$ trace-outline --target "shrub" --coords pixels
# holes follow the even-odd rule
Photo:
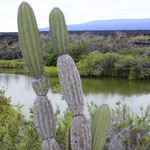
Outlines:
[[[141,112],[139,115],[132,112],[131,108],[124,104],[117,102],[116,104],[116,108],[112,110],[111,124],[109,132],[109,135],[105,144],[104,150],[107,150],[113,148],[119,150],[117,146],[120,145],[122,149],[129,148],[135,150],[145,150],[150,147],[150,105],[146,109],[140,108]],[[19,149],[28,150],[26,149],[35,150],[40,150],[41,141],[35,128],[33,120],[33,110],[31,107],[30,111],[31,115],[29,120],[26,120],[24,116],[21,114],[21,110],[22,106],[15,106],[11,105],[11,99],[6,97],[5,96],[5,91],[0,89],[0,145],[0,149],[5,150],[12,150]],[[66,139],[65,137],[67,133],[67,129],[73,117],[68,108],[60,115],[60,107],[58,107],[55,113],[56,121],[56,133],[55,138],[63,147],[66,143]],[[90,119],[92,119],[94,112],[98,106],[92,102],[89,104],[87,103]]]
[[[0,132],[0,149],[3,150],[17,150],[15,149],[22,150],[20,149],[28,150],[26,149],[35,150],[39,150],[39,146],[41,145],[41,141],[36,131],[33,121],[33,117],[31,116],[30,120],[26,120],[22,114],[21,115],[21,110],[22,106],[17,106],[19,105],[14,106],[10,104],[11,100],[12,99],[5,97],[5,92],[4,90],[0,90]]]
[[[44,70],[44,75],[48,77],[57,77],[58,76],[57,69],[58,68],[51,66],[53,67],[46,67],[45,65]]]
[[[106,53],[104,54],[97,51],[95,51],[91,53],[90,52],[89,56],[86,56],[85,59],[80,60],[77,64],[78,70],[79,68],[80,75],[85,76],[116,76],[127,77],[130,79],[150,79],[150,60],[149,58],[145,56],[145,57],[138,56],[136,57],[132,55],[124,55],[113,53]]]
[[[90,53],[90,55],[86,58],[77,63],[77,66],[79,70],[80,74],[80,75],[87,76],[101,76],[103,71],[104,61],[104,60],[101,53],[97,51],[93,51],[95,52]]]

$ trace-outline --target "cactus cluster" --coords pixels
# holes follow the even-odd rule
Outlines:
[[[106,139],[109,126],[110,118],[110,111],[108,106],[104,105],[98,108],[94,115],[93,119],[91,124],[86,118],[83,113],[84,107],[84,103],[82,87],[80,76],[74,61],[70,55],[66,54],[67,36],[67,30],[63,13],[61,11],[59,8],[54,8],[51,12],[49,18],[50,30],[53,43],[56,53],[60,55],[57,61],[57,66],[59,79],[61,86],[61,90],[70,110],[74,115],[74,117],[68,129],[67,143],[66,150],[102,150]],[[18,19],[19,39],[24,58],[27,66],[30,72],[33,77],[32,85],[33,89],[37,96],[37,97],[34,103],[34,119],[35,125],[40,136],[43,141],[41,150],[60,150],[60,146],[53,138],[56,131],[56,127],[54,115],[53,108],[50,102],[46,96],[48,91],[49,84],[47,78],[43,76],[43,54],[40,42],[40,38],[34,13],[32,9],[28,3],[24,2],[19,6],[18,15]]]

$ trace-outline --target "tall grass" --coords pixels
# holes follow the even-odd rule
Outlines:
[[[0,60],[0,68],[7,69],[7,68],[9,69],[9,73],[15,73],[17,68],[17,70],[20,69],[24,70],[22,69],[25,68],[25,64],[23,60],[21,59],[16,59],[14,60]],[[58,77],[57,71],[57,67],[51,66],[52,67],[44,66],[44,75],[48,77]],[[25,71],[22,71],[23,72],[26,74],[29,74],[29,72],[26,67]],[[0,70],[1,73],[3,71],[1,70]],[[15,68],[15,72],[14,70]]]
[[[13,60],[0,60],[0,68],[22,68],[26,65],[25,64],[22,59],[15,59]]]

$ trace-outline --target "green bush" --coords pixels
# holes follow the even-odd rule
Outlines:
[[[96,51],[95,51],[91,53],[90,54],[90,55],[84,59],[78,62],[77,64],[78,70],[79,68],[80,75],[87,76],[101,76],[103,71],[104,61],[103,57],[101,56],[103,56],[100,52]]]
[[[57,68],[52,66],[53,67],[49,67],[45,66],[44,69],[44,75],[48,77],[58,77]]]
[[[12,36],[12,39],[8,39],[10,38],[6,36],[5,39],[1,38],[0,45],[0,60],[9,60],[16,59],[20,59],[22,58],[22,54],[19,46],[19,43],[14,40]]]
[[[89,53],[88,49],[88,45],[83,42],[81,42],[77,44],[70,43],[68,47],[68,53],[74,60],[76,62],[80,61],[83,57]]]
[[[136,57],[132,55],[124,55],[113,53],[100,53],[99,51],[95,51],[91,53],[83,59],[78,62],[77,64],[78,70],[79,68],[80,75],[85,76],[114,76],[127,77],[130,79],[150,79],[150,58],[146,57],[138,56]]]
[[[28,150],[26,149],[35,150],[40,150],[39,148],[41,144],[41,141],[39,137],[33,122],[33,114],[30,119],[31,120],[26,120],[24,116],[22,115],[21,110],[22,106],[15,106],[11,105],[11,99],[5,97],[5,92],[4,90],[0,90],[0,149],[3,150]]]

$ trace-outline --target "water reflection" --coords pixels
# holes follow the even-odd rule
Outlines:
[[[119,100],[127,104],[132,107],[133,111],[138,112],[139,112],[139,108],[142,104],[145,107],[150,104],[150,81],[136,80],[130,80],[119,78],[102,78],[98,79],[90,78],[83,78],[82,80],[82,84],[85,101],[86,104],[86,102],[90,103],[92,101],[99,105],[104,104],[108,104],[111,108],[115,107],[115,103]],[[29,116],[29,107],[31,107],[36,97],[36,96],[31,86],[31,82],[32,78],[28,76],[24,75],[16,74],[11,74],[1,73],[0,76],[0,88],[4,87],[7,88],[6,95],[12,97],[12,104],[22,104],[26,106],[23,109],[23,113],[25,114],[28,119]],[[56,87],[56,84],[60,84],[58,78],[49,78],[50,86],[49,92],[48,93],[48,97],[51,101],[55,111],[58,104],[61,108],[61,112],[63,112],[67,106],[66,102],[61,100],[61,96],[62,95],[53,93],[53,89],[57,88]],[[88,114],[87,108],[86,106],[84,112],[87,116]]]
[[[108,94],[112,94],[112,95],[116,94],[116,93],[121,95],[128,96],[137,95],[146,94],[150,93],[150,81],[138,80],[131,80],[120,78],[105,77],[105,78],[96,79],[92,78],[85,79],[84,77],[82,80],[83,90],[85,95],[92,94],[102,93],[107,95]]]

